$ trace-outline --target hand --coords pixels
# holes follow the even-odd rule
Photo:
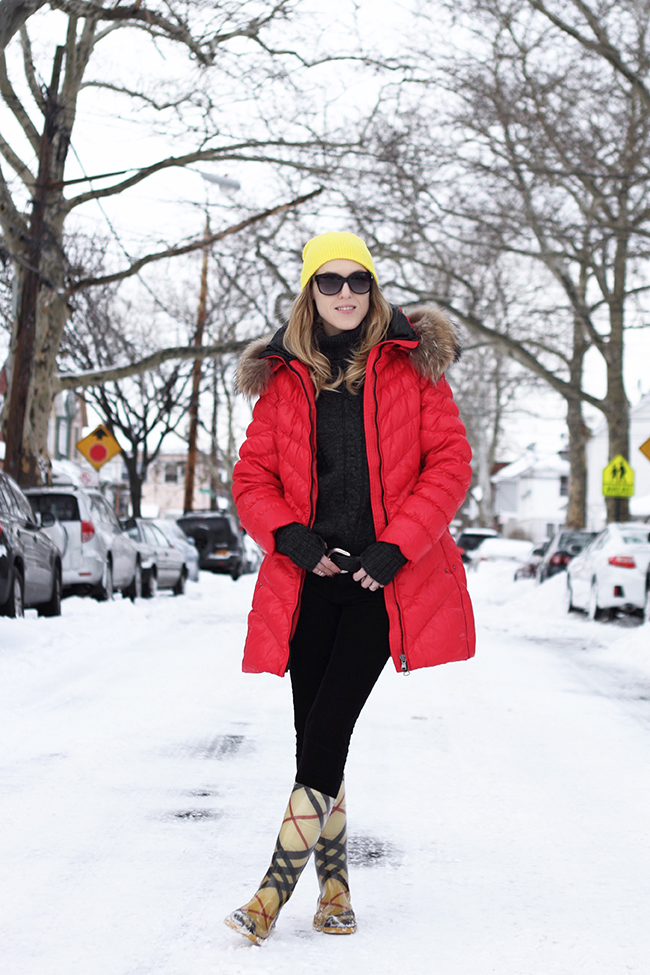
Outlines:
[[[313,570],[314,574],[323,577],[332,577],[341,572],[338,566],[325,555],[324,554]]]
[[[355,581],[360,582],[362,587],[374,591],[384,587],[370,576],[365,569],[361,568],[354,573],[353,578]]]

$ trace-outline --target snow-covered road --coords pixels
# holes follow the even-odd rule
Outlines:
[[[347,773],[352,893],[360,930],[352,938],[328,938],[310,929],[318,888],[309,866],[268,944],[257,949],[223,927],[222,917],[249,897],[265,870],[294,775],[289,680],[239,673],[244,630],[254,579],[203,576],[184,598],[161,596],[151,602],[67,600],[61,619],[0,620],[0,970],[8,975],[330,975],[381,975],[405,971],[414,975],[618,975],[648,972],[650,953],[650,628],[565,617],[559,605],[560,577],[540,587],[513,581],[509,566],[483,566],[471,579],[480,639],[476,659],[402,677],[387,668],[356,727]]]

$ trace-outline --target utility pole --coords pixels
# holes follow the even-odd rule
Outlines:
[[[45,214],[50,175],[51,151],[58,127],[58,92],[61,69],[65,48],[57,45],[53,66],[52,78],[45,96],[44,126],[40,141],[38,174],[34,190],[28,247],[26,252],[16,326],[16,332],[11,364],[11,386],[6,425],[6,450],[4,470],[22,485],[36,485],[39,479],[37,466],[30,450],[28,459],[23,450],[25,426],[33,368],[33,354],[35,345],[37,304],[42,281],[40,269],[45,225]]]
[[[218,491],[220,482],[218,475],[218,452],[217,429],[219,396],[218,389],[218,361],[216,357],[213,361],[212,406],[211,429],[211,444],[210,459],[211,463],[210,472],[210,510],[214,511],[218,510]]]
[[[192,386],[189,409],[188,453],[185,476],[184,513],[192,512],[197,451],[198,415],[200,384],[202,369],[202,361],[198,356],[194,361],[192,373]],[[196,332],[193,345],[198,348],[202,345],[207,306],[207,289],[208,255],[209,249],[206,242],[203,253],[202,269]],[[206,220],[204,238],[207,243],[210,234],[209,215],[206,213]]]

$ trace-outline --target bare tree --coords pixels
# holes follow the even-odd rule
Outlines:
[[[18,303],[11,344],[13,368],[3,414],[3,430],[7,445],[5,467],[23,483],[35,483],[48,467],[46,436],[52,401],[57,389],[57,357],[72,297],[81,290],[134,276],[149,264],[196,250],[205,242],[168,243],[99,276],[71,267],[64,245],[64,227],[81,206],[121,194],[162,171],[208,161],[273,161],[278,165],[299,165],[308,173],[315,167],[306,160],[299,162],[295,154],[312,152],[315,140],[311,132],[291,140],[240,121],[239,129],[227,133],[208,80],[217,71],[234,92],[247,97],[266,79],[281,76],[281,62],[292,52],[273,50],[274,24],[287,24],[291,6],[288,0],[279,0],[271,5],[253,0],[198,0],[191,4],[169,0],[123,5],[97,0],[50,0],[55,36],[65,15],[66,32],[49,65],[36,61],[28,29],[30,13],[45,5],[0,0],[0,38],[19,30],[23,72],[21,85],[13,83],[6,55],[0,51],[0,96],[21,133],[22,143],[0,132],[0,155],[15,177],[12,182],[0,165],[0,219],[4,250],[11,258],[18,281]],[[82,94],[89,89],[123,99],[125,115],[141,106],[153,121],[191,148],[124,172],[66,180],[66,167]],[[118,30],[145,38],[175,60],[185,58],[189,71],[184,80],[156,87],[121,77],[89,77],[95,54]],[[251,221],[268,216],[267,211],[216,231],[214,240],[236,233]],[[38,78],[49,78],[44,88]]]

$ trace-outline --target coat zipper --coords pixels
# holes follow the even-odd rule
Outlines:
[[[377,382],[377,365],[385,344],[381,344],[379,348],[372,367],[373,377],[372,395],[374,407],[375,433],[378,462],[378,472],[380,488],[380,498],[384,515],[384,524],[388,525],[388,516],[384,499],[384,489],[382,473],[383,469],[383,461],[380,443],[378,417],[378,403],[376,394]],[[405,641],[401,607],[395,590],[393,592],[397,609],[401,638],[402,652],[399,656],[401,671],[404,676],[410,676],[410,671],[405,650]]]
[[[310,439],[312,455],[311,470],[310,503],[309,528],[313,526],[315,519],[315,504],[314,491],[316,480],[315,476],[316,456],[316,438],[314,417],[315,405],[309,395],[304,378],[298,369],[294,368],[292,361],[285,364],[298,378],[306,397],[308,405],[310,421]],[[291,630],[291,637],[294,634],[300,609],[301,599],[305,576],[303,575],[301,582],[297,600],[292,617]]]

